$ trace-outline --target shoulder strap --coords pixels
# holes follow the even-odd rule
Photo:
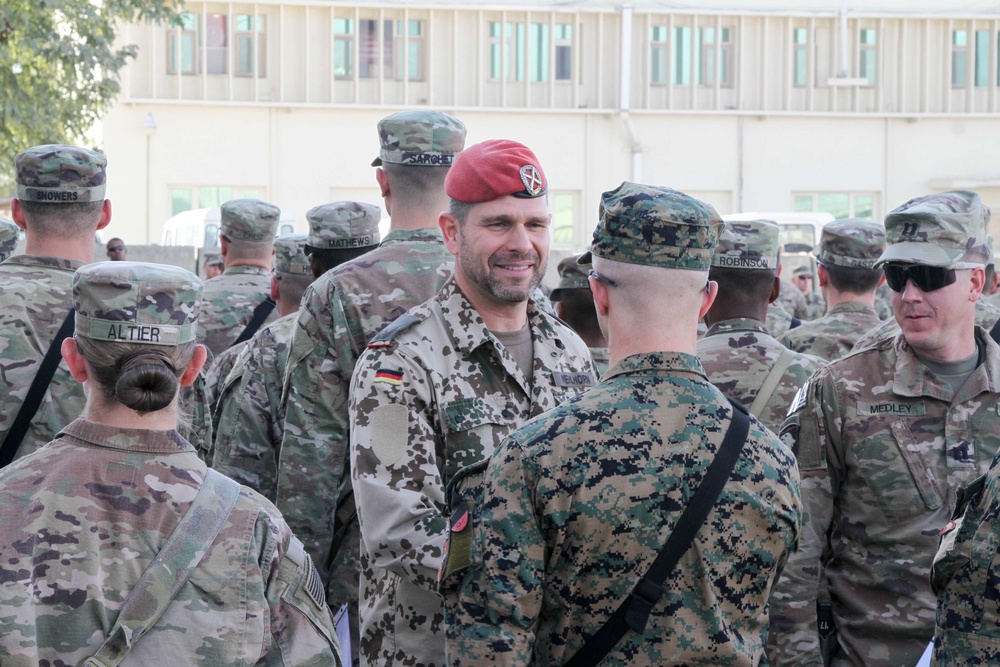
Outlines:
[[[45,355],[37,373],[21,406],[13,421],[0,449],[0,469],[13,461],[47,390],[62,358],[61,347],[63,341],[75,332],[75,310],[71,309],[51,343]]]
[[[276,306],[276,302],[268,297],[255,308],[251,319],[239,336],[230,347],[240,344],[250,339],[257,331]]]
[[[368,345],[369,348],[387,347],[391,346],[396,335],[412,326],[416,323],[421,321],[420,318],[414,316],[408,313],[404,313],[387,325],[378,333],[372,338]]]
[[[752,415],[759,418],[760,413],[772,396],[781,378],[795,356],[792,350],[784,348],[765,379],[748,411]]]
[[[998,319],[989,332],[989,336],[996,342],[1000,345],[1000,319]]]
[[[159,552],[142,575],[123,603],[116,622],[98,652],[84,663],[84,667],[115,667],[121,663],[131,648],[160,618],[207,552],[221,531],[238,499],[241,489],[239,484],[212,469],[207,469],[206,477],[194,500]]]
[[[730,402],[732,406],[732,418],[723,441],[698,488],[650,568],[605,624],[577,651],[564,667],[592,667],[598,664],[626,633],[630,628],[638,633],[643,632],[650,613],[662,595],[664,582],[688,548],[716,502],[739,457],[748,434],[749,417],[742,407]]]

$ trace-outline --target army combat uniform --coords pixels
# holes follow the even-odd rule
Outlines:
[[[6,667],[81,664],[96,653],[115,625],[127,596],[164,546],[205,483],[207,468],[176,430],[127,429],[78,419],[67,425],[51,443],[0,471],[0,613],[0,662]],[[123,665],[152,665],[175,659],[184,664],[239,665],[339,665],[337,642],[315,569],[275,508],[257,493],[237,488],[231,513],[221,515],[221,531],[212,542],[184,542],[184,549],[206,546],[203,556],[148,632],[123,633],[130,651]],[[194,341],[202,281],[184,269],[147,263],[103,262],[78,269],[73,283],[77,338],[163,345],[174,346]],[[140,612],[131,616],[132,621],[144,620],[158,595],[166,594],[160,573],[156,585],[139,600]],[[173,583],[173,570],[165,570]]]
[[[485,472],[481,499],[466,512],[461,499],[453,499],[444,579],[449,665],[563,665],[594,635],[636,585],[660,551],[720,447],[735,410],[708,379],[694,354],[664,351],[631,354],[613,365],[595,388],[514,430],[493,455]],[[792,452],[754,418],[732,474],[692,543],[663,584],[663,595],[653,606],[643,632],[626,632],[600,665],[758,665],[763,658],[768,596],[788,552],[797,539],[800,507],[797,473]],[[627,183],[604,195],[592,253],[605,259],[674,269],[707,270],[721,220],[711,207],[672,190]],[[467,492],[464,483],[456,485],[455,494]]]
[[[882,324],[873,307],[853,302],[845,302],[834,305],[824,317],[805,323],[796,329],[788,330],[779,341],[793,351],[809,354],[828,361],[840,358],[850,353],[863,333]]]
[[[18,243],[19,233],[20,230],[15,223],[5,218],[0,217],[0,262],[4,261],[12,255]]]

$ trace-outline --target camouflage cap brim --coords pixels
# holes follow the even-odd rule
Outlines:
[[[889,245],[871,268],[878,268],[888,263],[896,263],[919,264],[947,268],[959,263],[965,253],[965,249],[949,248],[929,243],[913,242],[903,242]]]

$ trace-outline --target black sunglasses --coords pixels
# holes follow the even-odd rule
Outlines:
[[[109,247],[106,249],[110,252],[123,250],[125,246],[111,246],[113,247]]]
[[[912,281],[915,286],[924,292],[931,292],[955,283],[956,279],[956,271],[952,269],[922,265],[898,265],[888,264],[883,267],[887,283],[890,289],[896,292],[902,292],[905,288],[907,280]]]

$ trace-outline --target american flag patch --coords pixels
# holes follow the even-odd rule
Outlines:
[[[396,385],[401,384],[403,377],[403,372],[400,370],[380,368],[376,371],[375,378],[375,382],[381,382]]]

